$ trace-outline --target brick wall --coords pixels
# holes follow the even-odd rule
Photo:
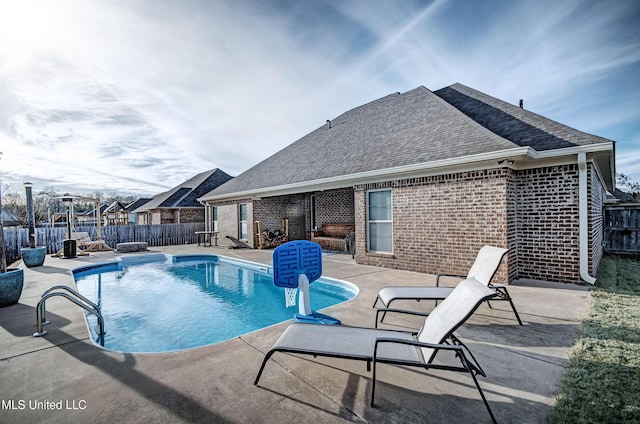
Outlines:
[[[448,273],[466,275],[480,248],[486,244],[507,247],[510,222],[507,215],[507,197],[513,194],[513,188],[509,186],[510,170],[501,168],[489,170],[476,171],[385,182],[375,184],[359,185],[355,188],[356,249],[358,263],[436,274]],[[366,252],[366,194],[369,189],[391,188],[392,192],[393,238],[393,254],[376,254]],[[506,259],[493,281],[506,282],[514,272],[509,270],[513,264]]]
[[[154,218],[159,219],[159,222],[153,222],[161,224],[180,223],[187,223],[204,222],[204,208],[198,209],[159,209],[159,213],[154,211]]]
[[[485,243],[511,249],[493,281],[508,282],[518,278],[560,282],[583,283],[579,271],[579,233],[578,172],[577,165],[570,164],[515,171],[507,168],[459,173],[355,186],[355,208],[357,263],[437,274],[441,273],[466,274],[478,251]],[[366,190],[388,188],[392,190],[393,236],[393,254],[367,253],[366,202]],[[602,257],[603,220],[602,209],[605,193],[595,170],[589,165],[590,199],[590,267],[593,276]]]
[[[260,221],[262,231],[268,230],[273,231],[282,229],[282,219],[286,217],[289,221],[289,239],[307,239],[306,210],[306,201],[304,193],[299,195],[281,196],[260,199],[253,202],[253,214],[254,220]]]
[[[355,222],[354,206],[354,190],[350,189],[332,190],[314,193],[316,199],[315,204],[315,220],[318,227],[325,223],[352,224]]]
[[[578,173],[577,165],[571,164],[518,171],[516,180],[517,192],[517,277],[522,278],[549,281],[581,283],[579,272],[579,234]]]
[[[509,265],[507,272],[508,274],[506,280],[510,282],[518,277],[518,232],[517,234],[518,222],[517,197],[518,195],[517,176],[515,171],[508,168],[506,178],[506,202],[507,224],[507,245],[509,249],[506,255],[506,260]],[[498,282],[498,277],[503,278],[503,275],[497,275],[495,281]]]
[[[179,213],[179,219],[180,223],[189,223],[204,222],[204,208],[200,208],[196,209],[181,209]],[[177,224],[177,216],[175,216],[176,221],[173,222]]]

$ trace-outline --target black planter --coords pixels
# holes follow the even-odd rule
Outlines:
[[[33,248],[22,248],[21,251],[22,259],[25,265],[30,268],[40,266],[44,263],[46,255],[46,247],[37,247]]]
[[[10,268],[4,273],[0,273],[0,307],[10,306],[17,303],[21,295],[24,281],[24,274],[22,268]]]

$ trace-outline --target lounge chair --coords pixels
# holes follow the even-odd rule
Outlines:
[[[466,277],[453,275],[438,275],[436,281],[436,287],[422,286],[394,286],[382,287],[373,305],[374,309],[380,300],[385,308],[379,308],[376,314],[376,322],[378,322],[378,317],[382,313],[381,323],[387,312],[408,313],[419,315],[427,314],[397,309],[390,309],[390,304],[396,300],[433,300],[438,301],[444,299],[451,294],[454,288],[450,287],[439,287],[440,277]],[[474,278],[497,293],[497,297],[490,300],[499,300],[509,302],[519,324],[523,324],[508,292],[506,286],[492,284],[491,281],[508,249],[490,246],[484,246],[479,252],[475,261],[469,271],[466,278]]]
[[[458,328],[469,318],[482,301],[496,296],[496,292],[472,278],[460,282],[448,297],[433,310],[418,333],[370,328],[343,326],[327,326],[295,323],[289,326],[265,356],[254,384],[257,385],[267,362],[275,352],[302,354],[366,361],[369,372],[373,361],[371,400],[371,407],[374,402],[377,363],[383,363],[462,372],[469,372],[493,421],[496,421],[475,375],[487,376],[469,350],[453,333]],[[439,352],[457,357],[461,361],[461,366],[434,364],[433,360]]]

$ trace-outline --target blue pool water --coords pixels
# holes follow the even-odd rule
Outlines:
[[[73,273],[79,292],[100,306],[106,328],[104,347],[115,351],[143,353],[173,351],[198,347],[230,339],[292,318],[298,307],[285,308],[284,288],[274,286],[272,269],[263,265],[211,255],[191,255],[168,257],[160,253],[139,258],[129,257],[122,261],[74,269]],[[310,295],[312,309],[319,310],[349,300],[358,293],[358,288],[350,283],[323,278],[311,284]],[[93,339],[97,340],[96,328],[97,319],[89,314],[87,318]]]

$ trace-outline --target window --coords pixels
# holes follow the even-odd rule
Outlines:
[[[241,240],[247,240],[248,235],[247,228],[247,204],[239,204],[239,229],[238,238]]]
[[[218,209],[217,207],[213,207],[212,210],[212,231],[217,232],[218,232]]]
[[[378,191],[369,191],[367,197],[367,214],[368,236],[368,251],[390,253],[392,252],[392,222],[391,199],[391,190],[380,190]]]

